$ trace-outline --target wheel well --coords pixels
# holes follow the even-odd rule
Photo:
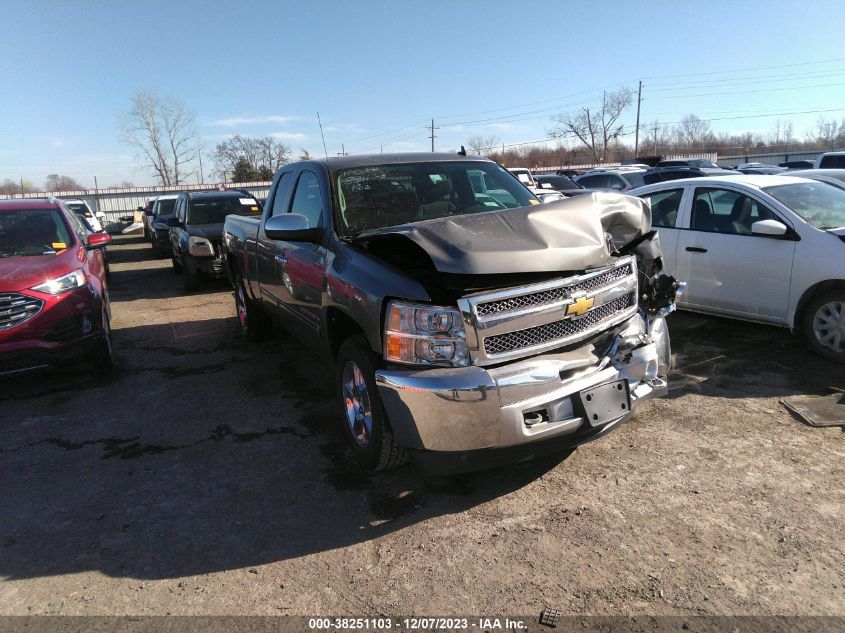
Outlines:
[[[335,308],[328,308],[327,315],[327,333],[332,357],[336,357],[340,347],[344,340],[355,334],[364,334],[363,329],[353,319],[343,312]]]
[[[833,289],[841,289],[845,290],[845,280],[827,280],[816,284],[807,289],[801,297],[797,305],[792,331],[796,332],[800,330],[806,308],[817,295],[823,292]]]

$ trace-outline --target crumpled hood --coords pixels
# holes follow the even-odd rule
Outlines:
[[[430,257],[437,271],[448,273],[471,274],[490,274],[570,271],[598,267],[610,263],[612,257],[607,235],[611,236],[614,246],[618,248],[651,230],[651,212],[648,203],[638,198],[619,194],[598,192],[540,205],[484,213],[446,217],[395,227],[361,239],[373,243],[383,236],[402,235],[419,245]]]

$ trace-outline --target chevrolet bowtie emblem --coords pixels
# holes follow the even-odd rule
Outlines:
[[[574,303],[568,305],[566,311],[566,316],[581,316],[587,313],[594,304],[594,298],[579,297]]]

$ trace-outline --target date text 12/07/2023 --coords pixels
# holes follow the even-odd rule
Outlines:
[[[308,628],[312,630],[368,630],[372,631],[405,630],[476,630],[484,631],[501,630],[522,630],[526,628],[525,621],[517,618],[481,617],[474,618],[458,617],[435,617],[375,618],[350,618],[346,617],[322,618],[317,617],[308,619]]]

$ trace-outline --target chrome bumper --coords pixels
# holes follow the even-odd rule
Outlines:
[[[397,437],[406,448],[450,452],[509,447],[569,435],[596,431],[577,412],[574,396],[580,391],[612,381],[627,379],[631,398],[631,410],[601,427],[600,432],[607,430],[631,416],[637,405],[651,397],[665,394],[670,355],[669,339],[664,317],[647,321],[638,313],[620,326],[610,344],[605,340],[603,349],[597,350],[592,343],[565,353],[549,353],[491,368],[472,367],[411,371],[377,370],[376,381],[385,410]],[[543,411],[546,421],[535,422],[538,411]]]

